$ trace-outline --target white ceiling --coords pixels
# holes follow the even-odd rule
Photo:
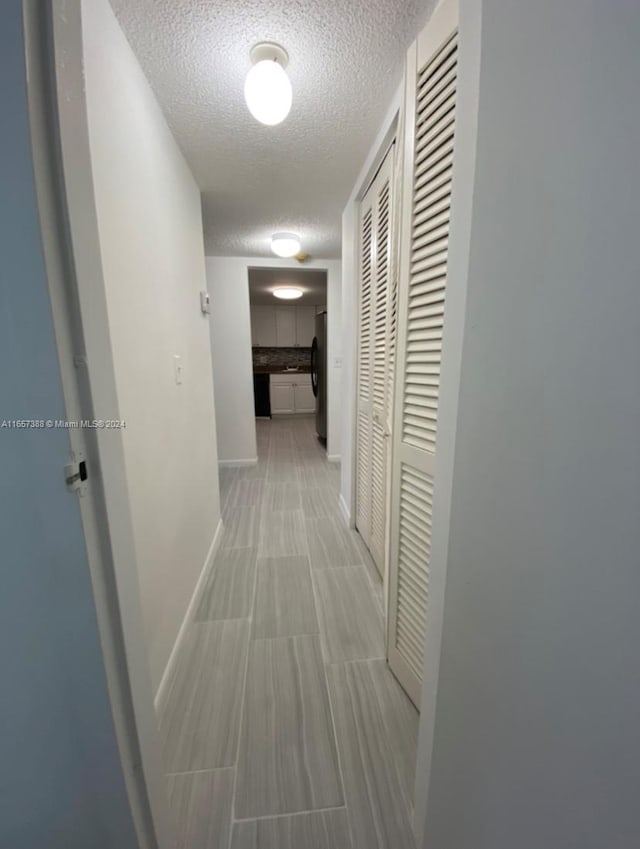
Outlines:
[[[303,297],[287,303],[294,304],[316,305],[321,306],[326,305],[327,272],[320,270],[308,270],[292,268],[261,268],[248,268],[250,303],[256,305],[281,305],[288,302],[276,299],[273,293],[273,289],[279,286],[291,286],[303,289]]]
[[[203,192],[205,244],[207,254],[270,256],[269,236],[279,230],[292,230],[301,236],[303,249],[314,257],[333,258],[340,256],[341,213],[400,78],[405,51],[435,4],[435,0],[261,0],[112,0],[113,6]],[[273,40],[285,46],[290,58],[288,69],[295,97],[290,115],[277,127],[262,126],[248,113],[243,96],[244,79],[250,66],[249,51],[255,42]]]

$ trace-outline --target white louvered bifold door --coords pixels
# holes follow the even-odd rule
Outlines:
[[[457,7],[452,3],[442,4],[416,45],[409,50],[405,107],[405,159],[398,310],[397,365],[394,386],[394,410],[389,587],[388,656],[390,666],[415,704],[419,706],[423,670],[425,629],[428,605],[432,497],[437,453],[437,418],[441,351],[446,292],[449,219],[453,155],[457,59]]]
[[[357,413],[356,439],[357,443],[356,480],[356,525],[367,545],[370,546],[371,508],[371,495],[370,482],[371,478],[372,368],[371,331],[373,272],[373,205],[363,203],[361,210],[360,235],[360,284],[358,352]]]
[[[388,309],[390,298],[391,236],[391,205],[393,148],[389,152],[361,203],[360,212],[360,282],[357,407],[357,434],[356,525],[368,548],[381,575],[384,569],[386,545],[386,519],[388,446],[388,383],[389,379],[388,348]]]

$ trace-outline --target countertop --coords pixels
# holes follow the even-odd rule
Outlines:
[[[287,371],[285,367],[268,365],[253,365],[253,372],[257,374],[289,374],[293,375],[298,374],[310,374],[310,367],[306,366],[300,367],[295,371]]]

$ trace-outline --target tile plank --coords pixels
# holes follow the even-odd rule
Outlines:
[[[335,721],[354,849],[415,849],[415,840],[412,832],[410,806],[396,767],[396,761],[379,706],[374,683],[368,673],[367,662],[329,665],[327,672]]]
[[[259,510],[255,507],[248,506],[225,509],[223,516],[224,528],[221,541],[221,548],[244,548],[257,546],[259,534]]]
[[[227,510],[238,507],[256,507],[260,505],[265,484],[264,480],[260,478],[248,478],[237,475],[236,478],[230,488],[225,506]]]
[[[281,510],[299,510],[301,507],[301,499],[299,485],[296,483],[267,483],[265,489],[263,503],[264,509],[268,511]]]
[[[329,663],[366,658],[380,658],[385,656],[384,634],[382,612],[374,597],[368,577],[363,566],[316,570],[313,572],[323,644],[326,657]]]
[[[332,517],[339,518],[338,496],[333,487],[328,485],[316,487],[308,487],[302,490],[301,496],[302,502],[302,508],[306,518],[311,518]]]
[[[365,661],[363,667],[370,679],[370,688],[375,694],[377,702],[386,730],[386,735],[396,762],[397,771],[402,781],[406,799],[413,799],[415,764],[418,735],[419,714],[414,706],[390,670],[386,660]]]
[[[311,566],[315,569],[321,569],[362,564],[363,558],[356,543],[352,537],[352,532],[344,524],[340,518],[324,517],[323,518],[309,519],[305,520],[305,528],[307,536]]]
[[[342,808],[326,811],[305,813],[282,817],[240,821],[234,824],[231,849],[348,849],[352,847],[346,810]]]
[[[240,744],[234,815],[239,819],[341,806],[343,799],[333,727],[318,636],[298,636],[285,638],[253,641],[250,646],[243,725]]]
[[[318,457],[317,459],[309,460],[305,460],[297,466],[297,473],[302,487],[311,488],[326,486],[330,485],[331,481],[326,467],[327,463],[325,459]]]
[[[264,511],[261,519],[258,552],[258,557],[279,557],[301,555],[307,555],[307,543],[302,512],[298,510],[292,511],[278,511],[272,512]]]
[[[200,622],[189,625],[168,685],[165,700],[160,710],[159,729],[166,773],[181,772],[230,766],[236,762],[239,720],[249,639],[250,623],[246,620],[223,620],[212,622]]]
[[[185,773],[167,776],[170,815],[173,821],[176,836],[175,849],[210,849],[217,846],[226,847],[230,836],[231,826],[234,777],[235,769],[221,769],[209,771]]]
[[[258,572],[252,634],[253,638],[265,638],[319,633],[308,558],[301,556],[277,558],[266,558],[258,560]]]
[[[194,617],[195,621],[247,618],[251,615],[254,591],[257,549],[253,548],[239,548],[219,549],[205,582],[200,600],[197,606]]]

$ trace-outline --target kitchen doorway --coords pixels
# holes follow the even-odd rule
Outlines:
[[[326,445],[327,430],[327,270],[262,267],[249,267],[248,274],[255,417],[259,419],[269,419],[287,416],[315,416],[315,435]]]

